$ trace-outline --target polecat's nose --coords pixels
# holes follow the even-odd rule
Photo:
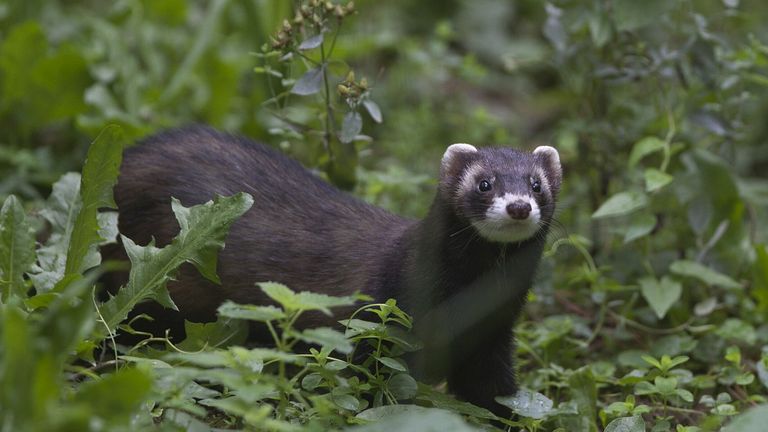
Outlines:
[[[506,209],[509,215],[514,219],[521,220],[526,219],[529,215],[532,209],[530,203],[522,200],[517,200],[507,205]]]

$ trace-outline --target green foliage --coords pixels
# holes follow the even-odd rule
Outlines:
[[[267,0],[257,2],[164,0],[33,2],[0,3],[0,272],[0,430],[341,430],[474,430],[478,427],[515,427],[530,431],[756,431],[765,429],[768,382],[768,170],[768,94],[768,7],[757,0],[588,1],[420,0],[357,3]],[[566,173],[551,241],[517,336],[521,393],[498,398],[518,414],[513,422],[451,397],[444,388],[416,382],[403,358],[419,346],[408,333],[412,320],[393,302],[363,306],[361,298],[298,293],[278,284],[255,280],[273,305],[221,305],[217,323],[187,323],[187,339],[177,344],[157,337],[134,346],[120,346],[109,338],[117,328],[131,331],[125,316],[140,302],[153,299],[172,307],[165,285],[182,263],[191,263],[208,279],[216,282],[216,256],[230,224],[252,205],[242,193],[190,208],[170,201],[182,231],[163,249],[122,238],[131,259],[130,281],[116,296],[103,301],[94,288],[103,268],[97,247],[118,238],[112,195],[123,148],[156,129],[199,121],[259,139],[322,171],[329,180],[395,212],[421,217],[429,204],[442,151],[454,141],[531,148],[546,143],[558,147]],[[305,328],[297,324],[308,314],[326,314],[338,307],[361,309],[334,328]],[[244,346],[248,326],[262,326],[274,336],[274,347]]]

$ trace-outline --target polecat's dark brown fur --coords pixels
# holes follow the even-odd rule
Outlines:
[[[380,302],[392,297],[414,317],[416,330],[426,345],[411,364],[421,378],[447,378],[450,389],[461,398],[496,411],[500,408],[493,397],[516,392],[512,359],[512,326],[520,313],[539,261],[562,177],[557,151],[550,147],[539,147],[531,154],[507,148],[478,148],[465,144],[451,145],[443,156],[439,186],[429,213],[421,221],[402,218],[341,192],[307,171],[298,163],[261,144],[199,126],[163,132],[126,151],[115,195],[120,212],[119,231],[139,244],[147,244],[153,236],[159,245],[168,244],[179,229],[170,207],[171,196],[189,206],[210,200],[215,194],[228,195],[244,191],[254,196],[254,206],[232,226],[224,248],[219,254],[220,287],[202,278],[191,265],[182,269],[177,281],[169,283],[169,291],[184,318],[197,321],[214,320],[216,308],[227,298],[239,303],[263,304],[268,301],[255,282],[278,281],[298,291],[306,290],[344,296],[360,290]],[[318,317],[308,325],[332,325],[350,311],[338,311],[335,318]]]

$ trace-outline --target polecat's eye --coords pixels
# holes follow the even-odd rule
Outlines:
[[[536,193],[540,193],[541,191],[541,185],[540,181],[532,177],[530,180],[532,190]]]
[[[478,185],[478,190],[481,192],[486,192],[491,190],[492,186],[490,182],[486,180],[482,180]]]

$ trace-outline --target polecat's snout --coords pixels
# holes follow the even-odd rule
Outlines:
[[[529,202],[521,200],[517,200],[512,203],[508,204],[506,208],[508,214],[514,219],[519,220],[523,220],[527,218],[531,212],[532,208]]]

